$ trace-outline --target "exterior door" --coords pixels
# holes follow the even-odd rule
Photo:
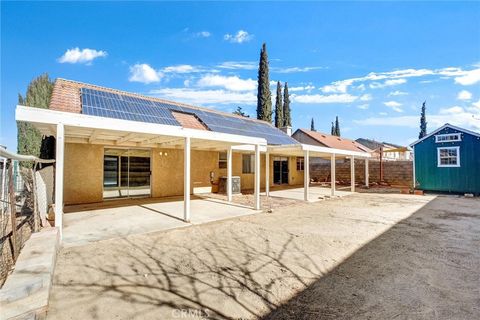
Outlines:
[[[150,178],[151,174],[150,163],[150,151],[142,149],[120,149],[106,148],[104,151],[104,171],[103,196],[105,199],[112,198],[133,197],[144,196],[150,196]]]
[[[288,158],[286,157],[274,157],[273,160],[273,168],[274,184],[288,184],[289,172],[288,167]]]

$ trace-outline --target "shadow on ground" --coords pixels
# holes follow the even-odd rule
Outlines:
[[[317,280],[287,302],[262,317],[262,319],[452,319],[480,319],[480,313],[480,228],[480,201],[447,197],[438,197],[419,210],[364,246],[326,275]]]
[[[154,236],[139,236],[93,245],[87,250],[75,248],[63,253],[59,262],[63,265],[80,262],[57,275],[49,318],[69,318],[173,319],[177,318],[216,319],[260,318],[265,319],[398,319],[425,318],[429,319],[480,318],[480,278],[478,270],[480,263],[480,202],[475,200],[439,197],[357,250],[343,262],[333,260],[336,266],[332,269],[322,262],[332,258],[327,253],[345,249],[341,242],[336,248],[324,239],[325,235],[313,236],[314,232],[305,232],[285,225],[277,228],[254,225],[250,218],[218,224],[219,228],[199,226]],[[306,215],[297,217],[306,230],[315,229],[315,219]],[[266,224],[282,217],[265,216]],[[174,239],[182,239],[182,243],[175,243]],[[180,231],[188,236],[178,237]],[[312,210],[315,206],[305,205]]]

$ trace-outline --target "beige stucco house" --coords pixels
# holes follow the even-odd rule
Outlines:
[[[62,227],[63,205],[103,202],[113,198],[184,196],[184,220],[190,221],[190,194],[215,192],[221,179],[226,180],[227,199],[232,200],[232,184],[239,181],[241,191],[253,190],[256,210],[260,208],[260,193],[262,188],[268,196],[271,185],[304,185],[305,200],[308,200],[309,180],[309,157],[321,157],[331,159],[338,157],[359,157],[368,158],[369,154],[360,151],[340,150],[301,143],[266,122],[222,112],[69,80],[56,79],[49,109],[42,109],[25,106],[16,106],[16,120],[32,123],[42,134],[56,137],[55,192],[55,224]]]

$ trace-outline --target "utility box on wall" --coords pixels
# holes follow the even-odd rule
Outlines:
[[[240,177],[238,176],[232,176],[232,194],[240,194],[241,192],[241,188]],[[222,176],[219,178],[218,193],[226,194],[227,192],[227,178],[226,176]]]

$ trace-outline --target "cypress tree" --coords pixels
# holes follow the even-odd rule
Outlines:
[[[288,84],[286,81],[284,89],[283,115],[284,119],[283,126],[292,126],[291,119],[290,101],[289,97],[288,88]]]
[[[336,116],[335,125],[335,135],[339,137],[341,136],[340,129],[339,121],[338,116]]]
[[[44,139],[39,131],[29,123],[23,122],[17,122],[17,151],[19,154],[32,155],[42,158],[50,158],[53,148],[53,139],[49,137]],[[29,83],[25,97],[20,94],[18,96],[18,103],[21,105],[25,105],[30,107],[45,108],[49,107],[51,96],[53,89],[53,82],[49,79],[48,74],[43,74],[38,77]],[[20,163],[25,166],[31,165],[25,162]]]
[[[336,132],[336,128],[335,130],[334,122],[331,122],[331,135],[333,136],[337,134],[335,134]]]
[[[244,112],[241,106],[237,106],[237,108],[233,113],[233,114],[245,117],[249,117],[249,115]]]
[[[275,127],[279,128],[283,126],[284,120],[283,112],[282,93],[282,89],[280,81],[278,81],[277,84],[276,96],[275,107]]]
[[[260,53],[260,57],[258,73],[258,82],[257,105],[257,119],[263,120],[268,122],[272,122],[272,115],[271,96],[269,78],[269,73],[268,58],[266,49],[266,45],[264,42]]]
[[[310,127],[311,131],[317,131],[315,129],[314,120],[312,116],[311,123],[311,129]]]
[[[420,128],[419,139],[421,139],[427,135],[427,131],[426,112],[426,101],[424,101],[422,105],[421,112],[420,124]]]

